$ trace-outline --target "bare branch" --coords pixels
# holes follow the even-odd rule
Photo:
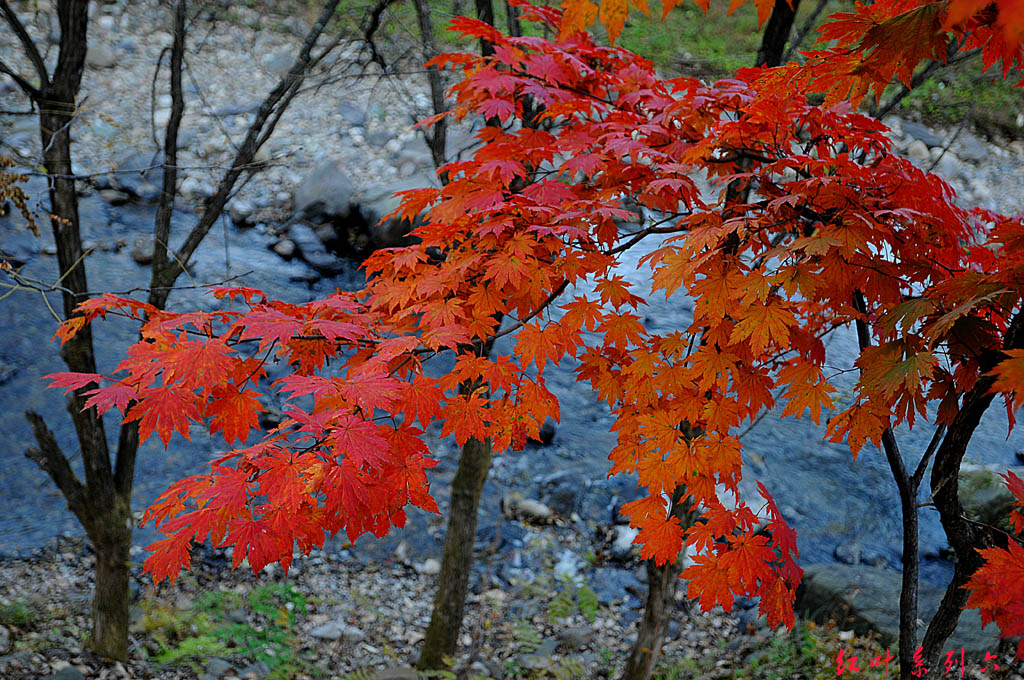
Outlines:
[[[220,215],[239,178],[249,167],[261,142],[266,140],[273,131],[283,112],[294,98],[312,66],[326,54],[322,52],[315,60],[311,56],[316,43],[337,7],[339,0],[328,0],[316,22],[308,32],[296,61],[274,90],[264,99],[232,165],[221,181],[215,195],[209,199],[202,217],[189,234],[177,254],[178,259],[186,264]],[[167,266],[161,271],[159,282],[161,286],[172,286],[181,271],[180,267]],[[162,300],[158,298],[152,301],[158,302],[167,300],[165,295]]]
[[[43,418],[36,412],[30,410],[24,413],[31,426],[38,446],[31,446],[25,450],[25,456],[32,460],[45,472],[50,476],[67,500],[70,508],[85,526],[91,517],[84,486],[74,473],[66,457],[51,430],[47,427]]]
[[[791,42],[788,48],[784,53],[781,59],[782,63],[788,62],[802,45],[807,36],[813,28],[818,18],[824,10],[829,0],[819,0],[815,8],[807,18]]]
[[[36,100],[40,95],[40,91],[1,60],[0,61],[0,73],[5,73],[14,79],[15,82],[31,99]],[[21,113],[19,112],[3,112],[6,113]],[[34,112],[27,112],[34,115]]]
[[[24,26],[5,0],[0,0],[0,13],[19,39],[29,59],[32,63],[40,79],[40,83],[44,86],[50,83],[45,63],[34,42],[28,34]],[[21,81],[14,73],[7,71],[13,77]],[[38,90],[32,89],[38,94]]]
[[[432,133],[425,128],[420,129],[431,152],[435,168],[440,169],[446,161],[447,132],[448,118],[443,118],[434,125]],[[425,61],[432,59],[438,54],[434,41],[433,34],[434,30],[426,0],[413,0],[417,16],[424,51]],[[427,73],[433,108],[433,114],[440,114],[446,110],[444,87],[440,70],[436,68],[430,68]],[[447,184],[447,173],[443,173],[441,177],[442,184]]]

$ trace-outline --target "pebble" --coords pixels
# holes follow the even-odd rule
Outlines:
[[[109,69],[114,67],[118,61],[117,51],[112,47],[99,42],[95,42],[88,47],[86,58],[86,64],[91,67],[98,69]]]
[[[439,574],[441,570],[441,564],[439,560],[435,558],[428,558],[422,562],[418,570],[422,574],[430,576]]]
[[[103,189],[98,192],[98,195],[112,206],[117,206],[122,205],[128,202],[131,198],[126,193],[113,189]]]
[[[132,259],[137,263],[141,265],[148,265],[153,261],[155,248],[155,240],[153,234],[145,234],[136,238],[131,254]]]
[[[506,516],[513,518],[522,519],[523,521],[541,523],[548,521],[553,517],[553,512],[550,507],[538,500],[518,497],[514,495],[509,495],[503,498],[503,511]]]
[[[274,252],[285,259],[290,259],[295,255],[296,247],[295,243],[289,239],[285,238],[276,242],[273,247]]]

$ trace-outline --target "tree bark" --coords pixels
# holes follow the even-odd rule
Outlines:
[[[674,561],[658,566],[653,559],[644,561],[648,579],[648,592],[643,615],[639,627],[637,637],[620,680],[646,680],[651,677],[659,659],[665,628],[675,606],[675,597],[685,556],[685,548]],[[670,513],[680,519],[681,526],[685,529],[693,523],[695,514],[689,501],[684,502],[685,487],[678,487],[673,494]]]
[[[27,413],[38,444],[25,453],[47,473],[62,492],[93,545],[97,557],[91,643],[97,654],[114,659],[126,659],[129,609],[129,556],[132,520],[130,502],[139,439],[137,422],[121,426],[116,461],[113,466],[102,420],[92,411],[83,411],[85,399],[78,390],[70,396],[67,406],[77,434],[84,466],[84,483],[76,477],[63,451],[39,414]],[[61,30],[59,54],[53,74],[47,73],[43,58],[6,0],[0,0],[0,18],[10,27],[36,69],[40,84],[35,87],[0,59],[0,71],[13,74],[16,82],[38,105],[44,166],[49,177],[51,220],[57,251],[65,318],[70,318],[88,293],[79,222],[77,197],[71,163],[70,134],[87,51],[88,3],[83,0],[58,0],[57,13]],[[311,29],[291,70],[265,99],[238,156],[172,265],[165,249],[169,236],[169,221],[175,189],[176,139],[182,111],[181,74],[185,32],[185,0],[179,0],[175,13],[175,35],[171,58],[172,114],[165,139],[163,194],[155,229],[159,243],[152,273],[149,303],[163,309],[172,286],[182,270],[177,261],[186,262],[219,216],[239,177],[250,168],[255,151],[267,140],[284,110],[298,92],[311,64],[320,61],[330,48],[315,56],[312,51],[339,0],[327,0],[317,23]],[[62,347],[61,356],[71,372],[97,373],[91,328],[87,325]]]
[[[989,372],[1006,356],[1000,351],[986,351],[979,359],[979,372],[982,376],[963,399],[961,405],[937,451],[930,481],[932,496],[944,530],[957,559],[954,565],[954,575],[935,614],[930,621],[922,642],[922,655],[928,678],[942,677],[943,666],[940,660],[945,642],[955,629],[969,592],[962,587],[984,563],[977,550],[995,545],[989,533],[966,520],[959,498],[958,479],[961,464],[969,442],[995,395],[990,391],[996,379]],[[1003,342],[1003,350],[1024,349],[1024,312],[1018,312],[1010,323]]]
[[[445,668],[444,657],[454,656],[462,623],[470,573],[473,562],[473,552],[481,494],[489,472],[492,451],[490,441],[471,439],[463,446],[452,486],[446,535],[439,582],[431,618],[417,665],[419,670],[441,670]]]
[[[773,10],[765,27],[761,44],[756,57],[756,66],[775,67],[782,63],[782,59],[793,25],[800,0],[791,0],[791,7],[788,0],[776,0]]]
[[[491,440],[469,439],[462,448],[450,495],[449,516],[438,586],[431,617],[417,664],[417,670],[445,670],[444,659],[455,655],[464,614],[469,578],[473,563],[473,553],[481,494],[489,472],[492,454]],[[492,0],[475,0],[477,19],[494,26],[494,15]],[[425,22],[421,2],[417,0],[417,11],[424,40],[431,40],[428,49],[432,49],[432,28],[427,14]],[[492,342],[478,344],[474,349],[477,356],[487,357],[491,352]],[[488,41],[480,39],[481,52],[485,57],[494,54],[493,45]],[[471,392],[475,385],[461,385],[460,392],[464,394]],[[435,96],[433,104],[436,112],[443,101]],[[439,156],[432,143],[432,153],[436,165],[439,161]],[[488,120],[487,125],[501,125],[497,120]],[[435,80],[431,79],[432,93]]]
[[[96,562],[94,596],[92,606],[92,646],[101,655],[122,660],[128,657],[128,632],[130,605],[129,564],[132,531],[131,527],[130,498],[118,493],[111,508],[97,518],[93,526],[86,528],[95,550]]]
[[[437,121],[430,130],[422,129],[425,140],[430,150],[435,168],[439,170],[446,162],[448,121],[446,117]],[[429,7],[426,0],[413,0],[416,13],[426,62],[438,55],[433,34],[434,30]],[[430,89],[434,115],[447,111],[444,94],[444,85],[440,68],[427,68],[427,76]],[[443,184],[447,184],[447,173],[443,173],[440,178]]]

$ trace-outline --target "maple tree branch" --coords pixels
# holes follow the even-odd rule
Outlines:
[[[170,226],[176,189],[177,171],[178,133],[184,110],[184,101],[182,91],[182,74],[185,49],[185,27],[186,9],[184,0],[179,0],[174,13],[174,34],[171,52],[170,74],[171,110],[165,132],[162,191],[154,227],[154,239],[156,243],[151,270],[150,289],[156,288],[161,282],[162,272],[167,265],[169,249],[167,243],[170,239]],[[154,77],[154,86],[156,79],[156,71]]]
[[[0,73],[4,73],[11,77],[20,88],[34,101],[41,95],[40,91],[16,72],[0,58]],[[34,116],[35,112],[28,112],[30,114]],[[7,113],[14,113],[12,112],[4,112]]]
[[[12,284],[0,281],[0,287],[9,289],[0,297],[0,301],[18,290],[28,290],[36,292],[60,292],[68,294],[76,294],[70,289],[63,286],[59,283],[67,276],[67,272],[54,283],[50,284],[40,280],[25,276],[18,271],[12,270],[5,273],[16,281]],[[154,288],[146,287],[138,287],[117,291],[85,291],[81,293],[82,297],[95,297],[105,294],[120,296],[128,296],[138,292],[148,292],[155,289],[164,291],[187,290],[193,290],[221,286],[242,279],[251,274],[255,270],[248,271],[211,283],[158,287]],[[127,315],[123,315],[115,310],[110,310],[111,314],[133,318]],[[90,248],[84,255],[91,253],[94,248]]]
[[[827,6],[829,0],[818,0],[818,3],[797,32],[795,36],[781,58],[781,62],[785,63],[789,61],[800,47],[814,26],[818,18]]]
[[[917,73],[911,79],[909,86],[901,84],[899,91],[895,93],[891,99],[883,105],[877,107],[873,104],[869,109],[869,115],[879,120],[889,114],[902,100],[908,96],[913,89],[918,87],[928,79],[941,68],[954,65],[972,58],[982,52],[981,47],[963,52],[959,52],[967,36],[963,38],[951,40],[947,48],[947,54],[945,62],[934,60],[930,61]]]
[[[495,334],[486,341],[492,343],[498,339],[514,332],[518,330],[542,312],[560,296],[568,286],[569,281],[563,279],[562,283],[554,289],[550,295],[534,310],[526,317],[518,321],[508,328]]]
[[[912,477],[912,482],[914,489],[918,488],[926,471],[927,465],[931,457],[937,449],[945,434],[946,430],[946,425],[939,425],[935,430],[931,439]]]

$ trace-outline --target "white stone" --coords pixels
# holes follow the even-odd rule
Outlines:
[[[192,175],[183,180],[180,186],[180,192],[184,195],[189,196],[197,194],[200,186],[200,180]]]
[[[419,572],[425,575],[435,575],[439,573],[441,569],[441,562],[435,558],[428,558],[420,565]]]
[[[919,140],[914,140],[908,145],[906,154],[909,159],[920,162],[925,162],[931,159],[929,147],[923,142]]]
[[[153,124],[159,129],[164,128],[168,123],[171,113],[170,109],[157,109],[153,115]]]
[[[91,67],[99,69],[105,69],[114,67],[118,61],[118,56],[117,52],[113,47],[100,43],[96,43],[88,47],[86,58],[86,64]]]

